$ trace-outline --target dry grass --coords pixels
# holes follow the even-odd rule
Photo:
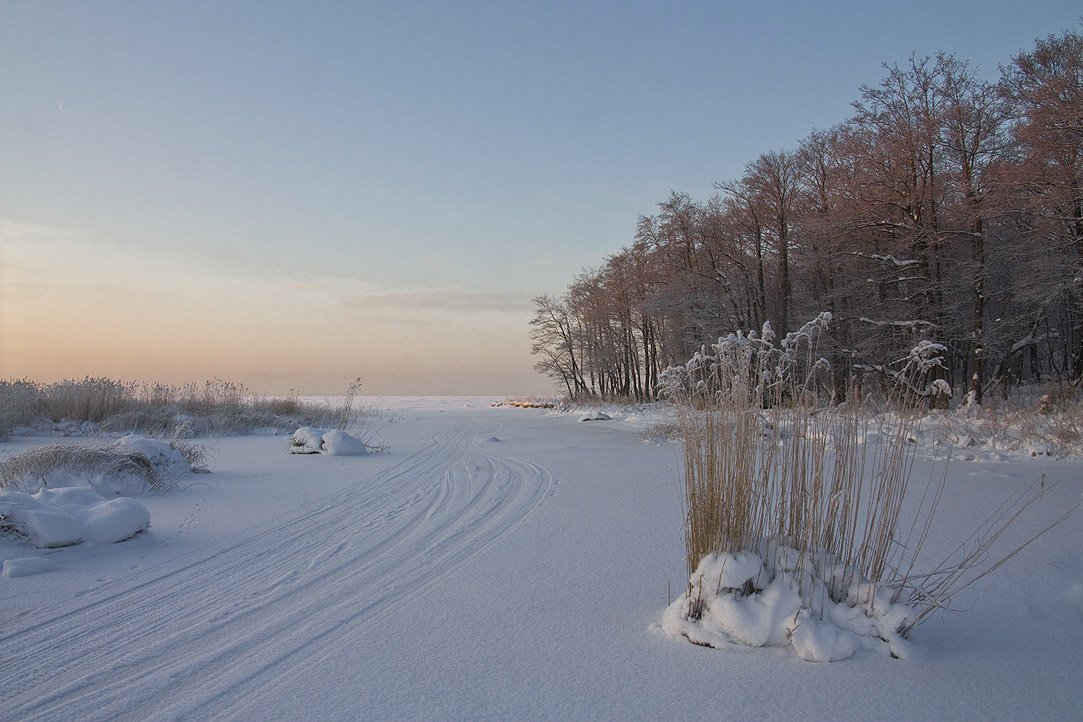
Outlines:
[[[42,487],[63,485],[64,478],[73,477],[89,480],[123,479],[129,476],[143,483],[142,491],[163,492],[173,489],[178,479],[156,467],[149,459],[140,453],[119,449],[112,445],[74,445],[54,444],[34,447],[0,462],[0,491],[13,490],[34,493]],[[208,448],[204,445],[185,443],[174,440],[168,443],[171,448],[180,454],[190,470],[196,473],[207,473]]]
[[[66,445],[47,445],[33,448],[4,460],[0,465],[0,490],[14,490],[32,494],[42,487],[54,485],[60,475],[79,475],[87,477],[118,478],[130,476],[143,480],[148,490],[160,487],[164,480],[152,463],[142,455],[122,452],[110,448]]]
[[[795,336],[776,348],[768,326],[762,336],[753,333],[732,335],[695,357],[682,367],[667,371],[664,391],[679,406],[678,422],[683,440],[685,525],[688,570],[691,575],[703,557],[715,552],[759,551],[766,539],[786,540],[808,534],[806,520],[812,484],[823,482],[823,461],[824,437],[807,428],[816,411],[806,390],[822,365],[811,354],[817,326],[807,330],[813,336]]]
[[[332,415],[334,428],[344,430],[355,422],[357,417],[355,406],[356,399],[362,386],[362,380],[358,378],[348,386],[341,402],[334,410]]]
[[[171,447],[178,451],[193,473],[209,473],[209,459],[211,455],[211,450],[206,444],[198,443],[188,443],[175,439],[169,442]]]
[[[909,603],[917,611],[900,634],[1018,552],[1018,548],[990,562],[993,546],[1028,507],[1041,497],[1041,486],[1013,498],[982,524],[947,558],[923,573],[917,572],[947,475],[928,479],[915,500],[910,488],[914,459],[914,432],[934,367],[935,348],[920,345],[897,372],[900,383],[891,414],[874,414],[854,403],[835,407],[819,392],[826,365],[815,353],[816,338],[829,319],[823,316],[776,345],[768,326],[763,334],[737,334],[724,339],[664,376],[665,393],[679,406],[678,422],[683,444],[686,561],[690,578],[707,554],[752,551],[772,570],[790,569],[806,608],[823,608],[812,595],[827,593],[833,602],[844,602],[849,589],[862,588],[871,596],[879,589],[890,588],[893,600]],[[689,618],[697,618],[702,604],[689,583]]]

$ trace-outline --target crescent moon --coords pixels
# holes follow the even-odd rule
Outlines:
[[[58,105],[59,111],[62,112],[63,112],[63,101],[61,101]]]

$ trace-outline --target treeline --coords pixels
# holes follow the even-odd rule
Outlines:
[[[537,367],[571,395],[653,399],[660,371],[727,333],[769,325],[781,337],[821,311],[831,311],[833,321],[826,344],[838,399],[879,379],[922,340],[943,344],[943,377],[956,391],[979,403],[988,391],[1050,378],[1075,379],[1083,375],[1083,35],[1070,31],[1044,39],[1011,61],[996,84],[978,79],[967,63],[946,54],[889,67],[878,86],[862,88],[851,117],[830,130],[812,132],[794,150],[768,151],[747,164],[740,178],[715,183],[717,193],[703,201],[676,192],[659,204],[656,215],[640,217],[632,244],[574,279],[562,297],[536,297],[531,331]]]

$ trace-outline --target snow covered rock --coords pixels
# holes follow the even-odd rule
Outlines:
[[[289,453],[294,454],[316,454],[322,452],[323,436],[325,430],[307,426],[298,428],[291,436],[289,442]]]
[[[847,659],[855,653],[859,646],[856,636],[832,624],[815,619],[808,612],[804,611],[795,616],[794,622],[789,629],[794,650],[800,658],[807,661],[828,662]]]
[[[8,492],[0,495],[0,528],[8,529],[25,538],[33,546],[48,548],[74,545],[83,541],[81,525],[74,516],[64,511],[52,508],[30,495],[20,492]]]
[[[593,411],[582,415],[579,419],[580,422],[600,421],[606,421],[611,420],[611,417],[607,414],[601,411]]]
[[[133,499],[126,497],[119,497],[84,507],[81,511],[80,520],[82,524],[84,542],[113,543],[126,540],[149,528],[150,524],[150,514],[146,507]]]
[[[290,436],[289,453],[294,454],[364,455],[371,452],[360,439],[340,430],[329,430],[312,427],[301,427]]]

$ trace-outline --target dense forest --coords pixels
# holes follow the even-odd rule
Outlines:
[[[716,193],[704,201],[674,191],[653,215],[640,217],[631,244],[573,279],[561,297],[536,297],[531,332],[537,369],[551,377],[570,397],[654,398],[660,372],[728,333],[769,325],[779,338],[825,310],[833,317],[822,351],[831,363],[836,399],[876,383],[916,344],[926,340],[943,346],[942,373],[957,397],[978,403],[992,390],[1005,393],[1015,385],[1053,379],[1076,380],[1083,376],[1083,35],[1070,31],[1043,39],[1002,68],[998,83],[981,81],[967,63],[947,54],[910,60],[906,66],[887,66],[879,85],[861,88],[852,116],[832,129],[813,131],[792,150],[766,151],[746,165],[742,177],[715,183]]]

